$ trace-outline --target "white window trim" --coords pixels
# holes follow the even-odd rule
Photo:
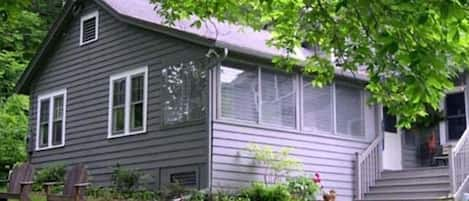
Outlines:
[[[108,139],[123,137],[146,133],[147,129],[147,120],[148,86],[148,68],[149,67],[145,66],[140,68],[124,72],[110,76],[109,87],[108,125]],[[130,126],[130,117],[131,99],[130,101],[131,95],[131,77],[142,73],[144,74],[144,84],[143,107],[143,115],[142,130],[131,131]],[[120,79],[125,79],[126,84],[125,89],[124,124],[124,132],[121,134],[117,134],[113,135],[112,130],[113,91],[114,87],[113,82]]]
[[[80,24],[80,46],[81,46],[94,42],[98,40],[99,30],[99,12],[97,11],[95,11],[81,17]],[[92,18],[96,18],[95,23],[95,39],[88,41],[84,42],[83,39],[83,27],[84,21],[91,19]]]
[[[66,133],[65,135],[66,127],[66,116],[67,90],[65,89],[61,89],[63,90],[60,90],[41,95],[38,96],[37,106],[36,125],[36,151],[39,151],[51,149],[63,147],[65,146],[65,139]],[[54,101],[54,97],[59,96],[59,95],[63,95],[63,101],[62,134],[62,143],[58,145],[52,145],[52,134],[53,124],[52,126],[53,119]],[[39,143],[40,139],[40,125],[41,105],[41,101],[46,99],[50,99],[49,102],[49,106],[48,129],[48,143],[47,147],[40,147]]]

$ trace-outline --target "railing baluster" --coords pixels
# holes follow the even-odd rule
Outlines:
[[[469,174],[469,154],[467,153],[469,146],[469,129],[466,129],[463,135],[456,144],[453,149],[450,145],[449,149],[450,149],[448,164],[449,166],[451,187],[453,195],[460,198],[462,191],[460,190],[468,190],[466,189],[460,188],[468,185],[466,184]]]
[[[356,159],[357,160],[356,165],[357,166],[356,171],[357,179],[358,183],[356,195],[357,199],[363,199],[365,194],[367,193],[372,185],[375,185],[377,179],[380,178],[380,159],[381,155],[380,150],[381,145],[383,136],[378,136],[363,153],[357,154]]]

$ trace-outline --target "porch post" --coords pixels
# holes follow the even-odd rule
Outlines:
[[[469,104],[469,86],[468,88],[469,82],[469,74],[465,73],[464,74],[465,80],[464,91],[465,105],[466,111],[465,109],[466,117],[466,128],[468,128],[469,122],[469,110],[468,112]]]
[[[355,194],[357,200],[361,200],[362,198],[362,185],[361,187],[362,181],[361,182],[362,177],[361,172],[360,159],[360,155],[357,151],[355,154],[355,190],[356,191]]]
[[[448,157],[448,168],[449,172],[450,186],[450,190],[451,194],[453,194],[455,193],[457,189],[456,184],[455,169],[454,169],[455,167],[453,151],[453,145],[449,144],[448,147],[449,152]]]

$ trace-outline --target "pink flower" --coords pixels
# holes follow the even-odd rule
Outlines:
[[[323,188],[323,187],[321,183],[321,181],[320,174],[317,172],[316,172],[314,177],[313,178],[313,182],[319,186],[321,187],[319,188]]]

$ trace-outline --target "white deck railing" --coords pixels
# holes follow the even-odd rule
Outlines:
[[[455,146],[451,150],[449,156],[449,167],[451,183],[451,188],[456,200],[460,198],[463,192],[468,191],[469,169],[469,129],[466,129],[463,135],[459,140]]]
[[[375,139],[366,150],[361,153],[356,153],[355,170],[356,176],[356,199],[360,200],[364,198],[365,193],[369,192],[371,186],[375,185],[377,179],[381,178],[381,160],[382,148],[383,136],[381,135]]]

